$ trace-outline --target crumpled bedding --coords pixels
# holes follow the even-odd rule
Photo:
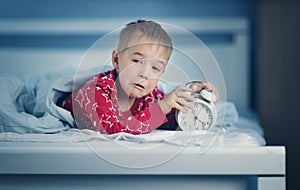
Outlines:
[[[156,142],[166,142],[171,144],[184,145],[188,137],[192,145],[201,145],[210,132],[215,137],[214,142],[214,146],[258,146],[265,145],[265,141],[263,137],[263,131],[257,122],[239,116],[233,103],[229,102],[222,102],[218,103],[218,117],[224,118],[224,121],[217,131],[211,131],[208,133],[201,131],[197,132],[177,131],[165,131],[157,130],[149,134],[139,135],[133,135],[124,133],[120,133],[111,135],[100,134],[99,132],[88,130],[80,130],[73,128],[74,124],[74,120],[69,112],[56,105],[56,103],[61,96],[65,96],[71,92],[73,87],[80,86],[92,76],[100,71],[93,69],[76,76],[76,84],[74,81],[74,75],[69,75],[49,74],[45,76],[11,76],[3,74],[0,75],[0,141],[44,142],[76,142],[100,140],[123,140],[137,143]],[[170,90],[170,86],[160,83],[159,86],[162,90],[166,89]],[[176,133],[176,138],[173,137]]]
[[[60,97],[69,95],[68,94],[72,91],[73,87],[80,86],[92,76],[99,72],[99,69],[91,69],[76,75],[76,81],[74,80],[75,76],[74,74],[65,74],[51,73],[41,76],[37,75],[15,76],[4,74],[0,74],[0,88],[2,89],[0,93],[0,132],[32,133],[55,133],[67,130],[74,126],[74,121],[70,112],[56,105],[57,102]],[[103,71],[110,69],[110,67],[103,67]]]
[[[52,115],[46,106],[47,96],[49,96],[50,90],[53,83],[57,78],[57,76],[51,75],[43,77],[33,76],[27,76],[17,77],[13,76],[1,75],[0,78],[0,87],[1,91],[0,96],[0,132],[32,133],[54,133],[66,130],[70,128],[66,123],[61,122],[60,118]]]

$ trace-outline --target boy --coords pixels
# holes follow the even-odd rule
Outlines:
[[[190,102],[195,98],[184,92],[192,92],[193,90],[187,87],[182,86],[177,88],[167,95],[164,95],[157,87],[157,82],[164,72],[167,63],[172,53],[172,43],[170,37],[160,25],[152,21],[137,20],[139,21],[127,24],[125,28],[121,31],[118,44],[117,49],[112,52],[112,62],[114,69],[110,71],[98,74],[71,95],[65,99],[62,106],[71,112],[76,122],[78,128],[87,128],[110,134],[121,132],[136,134],[141,134],[148,133],[157,128],[171,129],[175,130],[177,126],[175,119],[175,109],[182,110],[184,106],[192,108]],[[199,83],[197,90],[203,89],[206,85],[214,87],[207,83]]]

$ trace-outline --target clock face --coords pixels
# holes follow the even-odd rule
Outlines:
[[[196,101],[193,104],[193,109],[189,109],[186,113],[180,112],[179,112],[177,117],[179,126],[183,130],[206,130],[212,125],[213,121],[213,114],[211,110],[208,105],[202,102]]]

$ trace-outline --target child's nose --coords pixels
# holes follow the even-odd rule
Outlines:
[[[147,79],[149,79],[150,75],[150,65],[152,64],[147,63],[146,64],[142,64],[144,65],[140,68],[139,77],[141,77]]]

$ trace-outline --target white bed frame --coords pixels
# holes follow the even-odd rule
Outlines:
[[[238,189],[281,190],[285,189],[285,147],[213,147],[203,154],[199,154],[199,147],[187,147],[175,157],[164,163],[149,168],[137,169],[116,166],[100,158],[83,143],[40,143],[0,142],[0,189],[133,189],[164,189],[168,188],[177,189]],[[217,59],[222,70],[226,82],[228,99],[235,102],[239,109],[249,109],[249,77],[248,21],[242,18],[156,18],[162,22],[177,25],[193,32],[216,33],[229,33],[233,35],[233,43],[215,44],[209,46]],[[79,49],[59,49],[15,48],[0,47],[0,65],[2,73],[16,74],[21,73],[29,74],[53,72],[58,72],[69,66],[74,67],[80,62],[85,50]],[[41,34],[54,35],[64,35],[73,34],[77,35],[105,33],[124,25],[132,18],[84,20],[0,20],[0,35],[7,34],[24,34],[37,35]],[[114,157],[120,157],[126,160],[134,158],[145,159],[160,157],[175,150],[173,145],[167,145],[159,150],[140,153],[136,151],[124,153],[120,148],[109,142],[99,142],[100,153]]]

